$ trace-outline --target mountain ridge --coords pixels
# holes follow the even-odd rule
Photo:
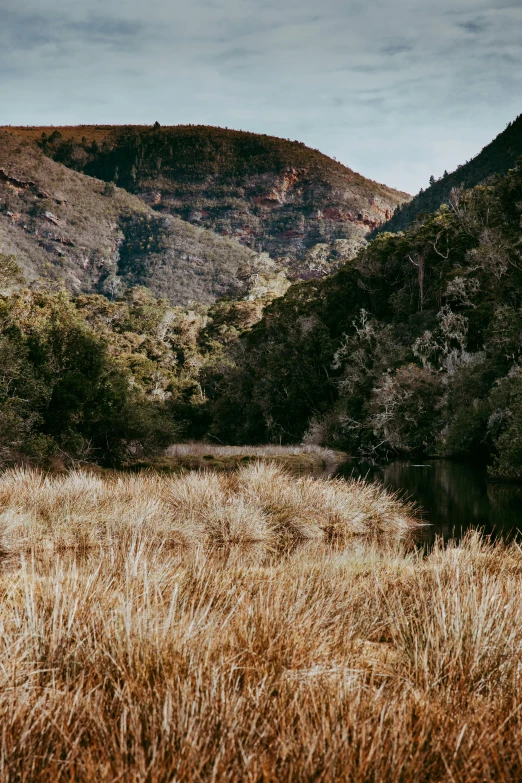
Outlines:
[[[173,304],[187,304],[193,301],[209,304],[224,295],[239,299],[249,295],[252,275],[258,290],[264,281],[266,290],[284,290],[286,277],[282,271],[268,256],[258,254],[234,240],[221,237],[201,227],[191,225],[174,216],[159,214],[137,197],[122,189],[70,169],[44,155],[31,141],[23,141],[9,133],[0,131],[0,253],[15,257],[29,283],[66,288],[76,293],[103,293],[113,296],[134,285],[145,285],[157,296],[167,298]]]
[[[399,207],[390,219],[376,228],[373,235],[387,231],[394,233],[405,229],[415,221],[419,215],[433,212],[441,206],[448,203],[453,189],[471,188],[494,176],[503,176],[516,165],[518,159],[522,154],[522,113],[511,123],[501,132],[474,157],[450,173],[446,173],[438,180],[433,179],[433,183],[426,190],[422,190],[407,203]]]
[[[267,252],[282,263],[294,279],[324,276],[352,257],[364,243],[369,232],[386,220],[410,196],[368,179],[322,153],[296,141],[247,132],[204,126],[145,127],[141,126],[81,126],[77,128],[19,128],[10,130],[38,142],[44,152],[57,161],[105,181],[114,181],[140,197],[157,211],[176,216],[225,236],[229,236],[258,252]]]

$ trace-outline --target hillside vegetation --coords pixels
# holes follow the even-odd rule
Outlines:
[[[220,444],[311,443],[376,460],[399,454],[470,457],[489,461],[492,476],[520,479],[522,431],[522,258],[521,254],[522,174],[517,168],[497,183],[454,192],[451,203],[403,234],[382,234],[330,278],[294,284],[284,297],[219,301],[210,307],[172,308],[166,300],[156,300],[146,288],[133,288],[111,300],[103,296],[20,290],[1,299],[2,336],[5,385],[0,402],[3,461],[91,460],[115,465],[160,453],[165,446],[181,438],[210,437]],[[0,257],[0,276],[7,287],[20,286],[17,262],[5,254]]]
[[[145,285],[157,296],[169,299],[172,304],[211,303],[218,297],[226,295],[238,298],[283,293],[287,285],[284,272],[265,255],[261,256],[232,239],[228,239],[169,215],[160,215],[138,198],[120,188],[73,171],[43,155],[34,143],[0,131],[0,253],[14,257],[28,283],[49,289],[66,288],[75,293],[102,293],[113,298],[136,284]]]
[[[101,131],[96,128],[60,129],[11,129],[16,132],[36,138],[40,132],[39,144],[45,153],[61,163],[107,181],[112,181],[138,195],[158,211],[177,216],[222,235],[233,237],[257,251],[265,251],[278,260],[295,277],[322,276],[354,255],[367,233],[385,221],[409,196],[369,180],[330,158],[298,142],[256,134],[202,126],[154,127],[124,127]]]
[[[114,302],[101,295],[70,295],[65,292],[34,292],[23,289],[0,298],[0,357],[2,372],[0,391],[0,462],[6,464],[27,461],[40,464],[69,464],[77,460],[116,465],[157,454],[180,437],[204,437],[210,423],[207,401],[200,382],[202,374],[226,363],[225,348],[238,340],[239,334],[261,316],[262,301],[226,302],[195,309],[171,308],[166,300],[156,300],[146,288],[133,288]],[[0,278],[17,272],[8,258],[0,256]]]
[[[498,182],[452,193],[451,203],[402,234],[381,234],[356,257],[329,279],[298,284],[268,308],[262,320],[243,339],[234,365],[229,365],[213,383],[214,433],[237,442],[299,442],[302,438],[371,458],[413,453],[490,459],[493,475],[520,479],[522,460],[522,169],[517,167]]]
[[[522,114],[516,120],[508,125],[506,129],[502,132],[475,157],[459,167],[453,172],[444,174],[439,180],[432,179],[428,188],[423,190],[407,203],[401,204],[391,218],[375,230],[379,232],[395,232],[403,230],[416,221],[418,215],[435,211],[443,204],[448,204],[453,188],[470,188],[498,175],[504,175],[516,165],[517,160],[522,154]]]

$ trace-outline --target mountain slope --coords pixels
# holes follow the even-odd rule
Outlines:
[[[418,194],[409,202],[401,205],[389,220],[376,229],[376,233],[387,231],[394,232],[403,230],[413,223],[420,214],[434,211],[448,201],[453,188],[470,188],[495,175],[503,175],[516,165],[517,160],[522,154],[522,114],[502,132],[474,158],[451,173],[444,176],[429,187]]]
[[[209,303],[226,294],[239,298],[247,295],[252,285],[262,294],[273,289],[280,294],[286,287],[284,273],[265,255],[261,256],[231,239],[224,238],[172,216],[159,214],[137,197],[121,189],[69,169],[45,156],[34,143],[0,131],[0,253],[14,256],[29,282],[44,281],[45,286],[64,286],[74,292],[102,292],[112,296],[133,285],[144,284],[157,296],[164,297],[174,304],[186,304],[192,301]]]
[[[202,126],[182,126],[163,128],[124,127],[111,129],[104,126],[69,129],[16,129],[16,132],[38,138],[44,152],[64,164],[107,181],[114,181],[142,198],[157,211],[174,215],[223,235],[237,238],[242,244],[280,259],[295,277],[321,276],[354,255],[368,233],[390,217],[397,206],[407,200],[409,196],[369,180],[304,144],[262,135]]]

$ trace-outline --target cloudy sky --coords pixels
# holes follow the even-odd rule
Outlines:
[[[256,0],[0,0],[0,124],[159,123],[202,123],[266,133],[305,141],[365,175],[413,193],[426,184],[431,173],[437,176],[473,156],[522,111],[522,0]]]

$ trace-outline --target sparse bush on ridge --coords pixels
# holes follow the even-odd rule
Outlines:
[[[493,177],[504,174],[516,164],[517,159],[522,153],[522,113],[474,158],[459,166],[451,173],[445,172],[441,179],[430,179],[430,187],[420,192],[408,203],[400,205],[390,220],[376,230],[379,232],[397,232],[407,229],[419,216],[436,210],[444,203],[450,202],[452,188],[470,188]]]

